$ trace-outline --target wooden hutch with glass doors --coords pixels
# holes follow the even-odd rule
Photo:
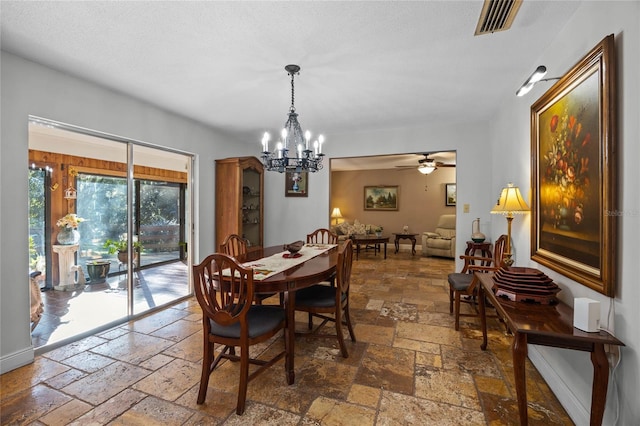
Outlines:
[[[215,198],[216,208],[216,233],[215,250],[219,250],[220,245],[229,234],[236,234],[246,239],[249,252],[263,247],[263,198],[264,170],[263,165],[256,157],[240,157],[216,160],[216,193]]]

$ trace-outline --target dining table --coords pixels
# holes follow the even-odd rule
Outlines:
[[[295,322],[295,291],[328,280],[335,275],[338,255],[338,246],[331,244],[329,249],[300,263],[292,261],[292,267],[263,278],[257,278],[257,273],[254,273],[254,292],[260,294],[281,293],[286,311],[287,321],[287,327],[284,332],[287,345],[288,354],[285,367],[287,376],[287,382],[290,386],[295,380],[294,364]],[[237,259],[248,267],[254,267],[260,260],[281,254],[283,258],[288,257],[286,249],[281,245],[252,250]],[[305,245],[310,248],[315,245]],[[315,247],[321,248],[322,244]],[[291,255],[292,260],[296,259]]]

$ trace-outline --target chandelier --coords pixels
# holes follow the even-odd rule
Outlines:
[[[262,139],[262,162],[268,171],[286,172],[315,172],[322,169],[322,162],[323,158],[322,147],[325,138],[321,135],[311,144],[311,133],[307,130],[304,134],[298,121],[294,103],[294,75],[299,74],[300,69],[299,65],[288,65],[284,68],[291,77],[291,104],[286,122],[281,132],[281,139],[276,142],[274,150],[269,152],[270,135],[266,131]]]

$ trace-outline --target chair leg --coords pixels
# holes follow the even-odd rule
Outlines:
[[[197,400],[197,404],[203,404],[206,398],[207,391],[209,378],[211,373],[211,367],[214,356],[214,350],[213,343],[208,341],[207,336],[205,336],[204,348],[201,377],[199,391]]]
[[[237,406],[236,411],[237,415],[242,415],[245,410],[246,398],[248,382],[249,368],[249,354],[248,347],[240,347],[241,355],[240,378],[240,382],[238,391],[238,395]]]
[[[455,303],[454,307],[455,321],[455,330],[458,331],[459,329],[460,307],[460,294],[459,292],[455,292]]]
[[[336,311],[335,318],[336,332],[338,341],[341,351],[343,358],[348,358],[348,352],[345,345],[344,341],[344,337],[342,329],[342,310],[339,306]]]
[[[352,324],[351,322],[349,305],[347,304],[344,311],[345,315],[345,319],[351,339],[354,342],[356,342],[356,338],[354,333]]]
[[[311,312],[309,312],[308,315],[308,329],[311,330],[313,329],[313,316]]]
[[[454,297],[454,291],[453,287],[450,286],[449,292],[450,308],[450,313],[451,315],[454,311],[453,309]]]

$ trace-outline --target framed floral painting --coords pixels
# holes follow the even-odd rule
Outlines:
[[[308,172],[288,172],[288,170],[285,174],[285,197],[308,197]]]
[[[614,38],[612,34],[603,40],[538,100],[531,106],[532,158],[532,220],[531,259],[608,296],[614,296],[616,263],[614,246],[616,237],[616,194],[617,190],[615,146],[615,79]]]

